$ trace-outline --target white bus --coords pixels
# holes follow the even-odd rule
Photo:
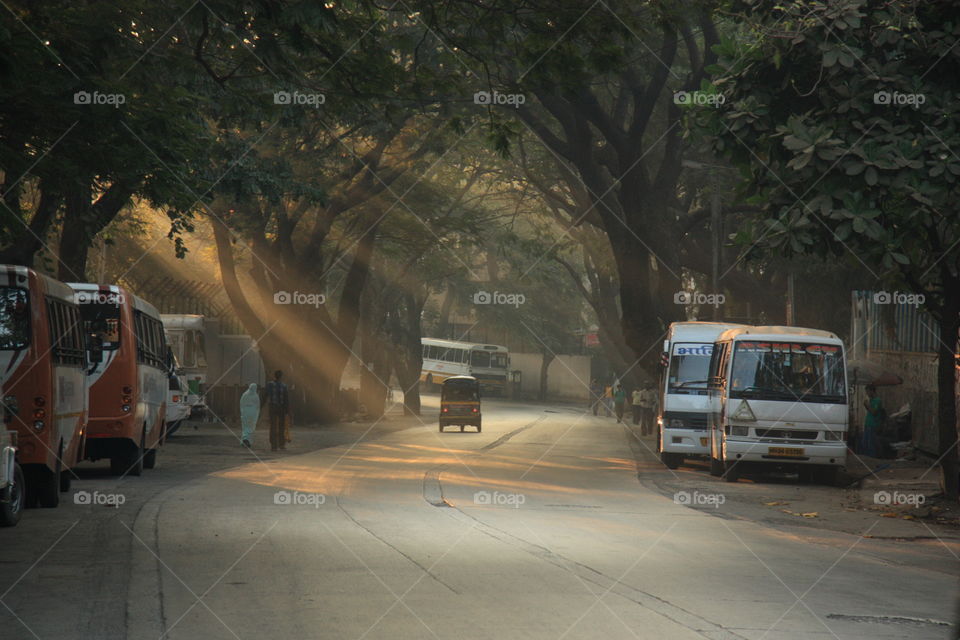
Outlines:
[[[428,338],[422,338],[422,370],[420,380],[426,384],[428,389],[433,389],[449,376],[472,376],[480,382],[482,392],[492,395],[505,395],[510,358],[507,348],[502,346]]]
[[[688,321],[672,323],[669,328],[663,351],[659,409],[657,418],[658,438],[658,452],[664,465],[675,470],[687,457],[706,457],[709,453],[708,422],[709,400],[707,387],[710,361],[714,341],[725,331],[746,326],[730,323]]]
[[[710,366],[710,473],[735,482],[742,471],[776,469],[798,472],[801,480],[833,484],[839,469],[845,465],[848,412],[844,343],[832,332],[795,327],[761,326],[729,330],[720,335],[715,345]]]
[[[208,369],[205,335],[205,317],[201,315],[185,314],[162,314],[161,317],[166,338],[187,382],[187,404],[197,408],[198,412],[202,410],[207,381]]]

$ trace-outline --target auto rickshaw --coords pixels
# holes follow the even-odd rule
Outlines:
[[[478,433],[481,432],[480,387],[479,381],[471,376],[452,376],[442,381],[439,421],[439,431],[443,433],[444,427],[459,425],[462,433],[466,425],[475,426]]]

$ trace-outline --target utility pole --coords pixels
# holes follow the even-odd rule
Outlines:
[[[720,287],[719,283],[721,262],[722,238],[722,228],[720,182],[719,172],[714,167],[712,171],[714,179],[711,200],[711,227],[712,261],[712,289],[711,294],[715,296],[719,295]],[[714,303],[712,318],[716,321],[723,320],[723,312],[722,305]]]
[[[795,326],[795,308],[794,285],[794,273],[792,267],[788,269],[787,280],[786,311],[786,326]]]

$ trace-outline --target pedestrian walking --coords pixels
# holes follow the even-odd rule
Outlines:
[[[592,408],[593,415],[597,417],[598,413],[599,407],[603,399],[602,395],[604,391],[598,380],[594,378],[591,383],[589,388],[590,396],[589,401]]]
[[[632,424],[636,425],[640,424],[642,412],[642,402],[641,398],[642,392],[640,388],[637,388],[632,391],[631,397],[632,419]]]
[[[878,453],[877,448],[877,433],[882,428],[885,417],[885,410],[874,385],[866,385],[866,389],[867,398],[864,402],[864,406],[867,412],[865,417],[863,433],[861,439],[860,449],[862,454],[872,457],[877,457]]]
[[[618,423],[621,423],[623,418],[626,399],[626,393],[622,385],[618,384],[617,385],[613,392],[613,396],[615,411]]]
[[[261,402],[258,391],[258,385],[252,382],[241,396],[240,401],[240,412],[242,431],[242,444],[246,447],[251,447],[253,440],[253,434],[256,428],[260,413]]]
[[[654,428],[654,416],[657,403],[657,394],[649,380],[645,384],[643,389],[640,393],[641,435],[652,435]]]
[[[286,429],[289,411],[289,391],[287,385],[282,381],[283,373],[280,369],[274,373],[274,379],[267,383],[266,392],[270,423],[270,438],[271,452],[286,448]]]
[[[613,385],[607,385],[604,389],[603,399],[604,415],[608,417],[612,415],[613,409]]]

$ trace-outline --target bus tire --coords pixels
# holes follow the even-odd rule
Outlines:
[[[145,469],[153,469],[156,467],[157,455],[157,449],[148,449],[145,454],[143,460],[143,465]]]
[[[444,427],[441,423],[439,426],[439,432],[442,433],[443,433]]]
[[[482,432],[482,428],[480,424],[479,423],[476,425],[477,429],[477,433],[481,433]]]
[[[70,491],[71,486],[72,482],[71,471],[64,471],[60,473],[59,482],[59,491],[62,493],[66,493]]]
[[[836,486],[838,482],[838,467],[825,465],[817,468],[814,471],[814,480],[819,484],[830,486]]]
[[[724,465],[722,461],[711,456],[710,461],[710,467],[709,471],[711,476],[718,477],[722,476],[724,472]]]
[[[61,468],[62,464],[59,457],[56,462],[56,467],[54,471],[45,470],[41,470],[36,474],[37,482],[37,500],[40,507],[47,508],[55,508],[59,505]]]
[[[26,502],[26,495],[24,477],[23,471],[19,464],[14,463],[13,483],[8,489],[7,501],[0,503],[0,526],[5,527],[15,526],[19,521]]]
[[[683,458],[679,454],[668,452],[661,452],[660,454],[661,462],[669,469],[673,470],[678,468],[681,464]]]
[[[740,463],[735,462],[725,465],[726,468],[723,477],[725,481],[730,483],[734,483],[738,482],[740,473],[739,464]]]
[[[460,431],[461,433],[464,432],[465,427],[464,425],[460,425]]]

